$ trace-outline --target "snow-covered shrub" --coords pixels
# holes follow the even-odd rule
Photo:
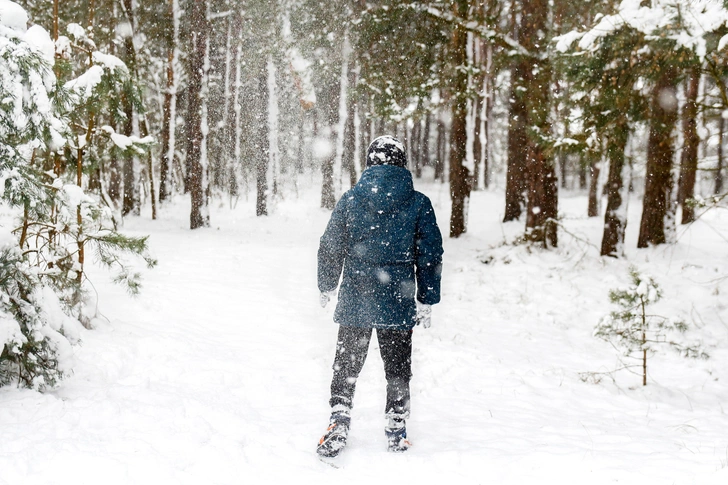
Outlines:
[[[21,385],[38,389],[54,386],[65,371],[69,359],[65,358],[71,351],[71,345],[78,341],[79,322],[69,317],[63,310],[62,305],[55,293],[49,286],[43,284],[36,268],[29,264],[13,241],[6,237],[4,246],[0,248],[0,342],[4,343],[0,356],[0,386],[15,382]]]
[[[10,0],[0,0],[0,203],[17,217],[10,228],[6,227],[10,220],[0,220],[0,385],[17,382],[21,385],[39,389],[54,385],[62,375],[66,364],[64,357],[77,340],[79,320],[84,323],[84,254],[93,250],[99,262],[117,270],[116,280],[127,284],[130,291],[137,292],[139,275],[129,268],[124,254],[140,256],[151,266],[155,261],[147,256],[146,238],[128,238],[115,230],[110,210],[83,192],[76,165],[68,172],[59,169],[70,152],[81,153],[83,141],[72,132],[70,119],[88,99],[74,90],[81,82],[59,85],[54,74],[55,47],[46,31],[37,26],[26,28],[28,17],[23,9]],[[102,78],[119,66],[113,66],[101,71]],[[89,95],[96,95],[93,84]]]
[[[683,321],[674,321],[667,317],[651,314],[649,311],[651,306],[662,298],[661,289],[653,278],[641,274],[633,266],[629,271],[631,283],[628,287],[609,290],[609,299],[618,308],[602,319],[595,328],[594,335],[611,343],[627,358],[636,358],[641,360],[643,386],[647,384],[647,357],[663,347],[672,348],[685,357],[696,358],[707,358],[708,356],[697,343],[684,342],[684,335],[689,326]],[[634,366],[626,364],[628,368]]]

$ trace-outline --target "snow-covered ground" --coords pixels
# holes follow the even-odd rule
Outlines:
[[[415,329],[412,415],[407,427],[413,446],[405,455],[387,454],[383,430],[384,377],[375,339],[358,385],[349,446],[337,460],[338,469],[318,461],[314,448],[328,421],[328,390],[336,333],[331,307],[321,310],[316,287],[316,249],[329,214],[319,208],[315,179],[296,196],[288,194],[269,218],[255,218],[252,198],[232,210],[225,205],[211,207],[212,229],[188,231],[188,201],[181,198],[161,211],[160,220],[127,219],[126,233],[147,234],[159,267],[146,273],[141,296],[133,300],[93,269],[101,314],[76,351],[75,372],[57,390],[43,394],[11,387],[0,389],[0,484],[47,484],[431,483],[442,480],[454,484],[723,484],[728,483],[728,349],[728,211],[711,211],[682,235],[677,245],[636,251],[640,206],[631,204],[627,240],[627,260],[602,260],[598,255],[602,218],[587,219],[585,196],[562,193],[560,207],[568,233],[561,231],[560,249],[544,252],[500,244],[522,232],[522,223],[502,224],[503,192],[498,190],[473,194],[468,235],[456,240],[446,238],[442,303],[434,308],[432,329]],[[583,379],[584,373],[609,371],[619,366],[613,347],[591,336],[598,319],[610,311],[607,290],[627,283],[630,263],[652,274],[665,291],[657,311],[694,323],[712,358],[691,362],[670,353],[658,354],[649,361],[649,386],[641,387],[641,377],[625,371]],[[418,184],[432,198],[443,233],[447,235],[449,208],[447,185]]]

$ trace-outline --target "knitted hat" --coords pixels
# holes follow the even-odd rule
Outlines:
[[[388,135],[378,137],[372,141],[367,150],[366,163],[367,167],[375,165],[393,165],[405,168],[407,167],[407,158],[404,145],[397,139]]]

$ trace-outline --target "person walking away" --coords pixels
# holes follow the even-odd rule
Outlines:
[[[334,319],[339,326],[330,397],[331,415],[329,427],[320,440],[317,451],[323,457],[335,457],[345,447],[350,427],[352,403],[357,379],[365,361],[372,332],[376,331],[386,378],[385,432],[389,452],[402,452],[408,449],[406,422],[410,412],[410,393],[412,336],[415,325],[430,326],[432,305],[440,302],[440,286],[442,263],[442,239],[430,199],[414,189],[403,143],[390,136],[382,136],[372,141],[366,153],[366,168],[357,184],[343,195],[336,205],[320,242],[318,253],[318,283],[321,305],[326,306],[341,279]]]

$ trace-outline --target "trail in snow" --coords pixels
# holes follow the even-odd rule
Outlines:
[[[212,208],[213,228],[189,232],[184,200],[162,211],[161,220],[128,219],[126,232],[148,235],[160,266],[146,274],[141,297],[132,300],[100,274],[93,275],[103,314],[77,351],[75,372],[58,390],[44,395],[10,388],[0,389],[0,483],[5,484],[193,484],[221,484],[268,480],[284,483],[376,483],[387,480],[514,484],[543,483],[724,483],[728,477],[728,420],[721,404],[728,401],[727,373],[728,310],[724,301],[728,283],[715,277],[728,274],[724,245],[712,229],[728,230],[728,218],[718,213],[697,225],[674,247],[627,253],[630,261],[602,261],[583,240],[599,241],[601,222],[584,217],[586,198],[561,196],[566,227],[579,239],[563,234],[560,250],[532,255],[522,247],[498,246],[522,230],[521,224],[500,225],[502,193],[474,193],[469,234],[458,240],[446,239],[442,303],[433,309],[433,328],[415,330],[411,417],[407,426],[414,447],[404,455],[387,454],[383,430],[384,377],[375,339],[358,385],[349,445],[333,469],[317,460],[314,447],[328,420],[328,389],[336,332],[331,309],[319,309],[316,285],[316,248],[329,214],[317,208],[316,185],[280,203],[274,216],[257,219],[247,201],[235,210]],[[650,385],[643,390],[638,377],[624,372],[597,385],[581,382],[579,372],[612,370],[617,363],[612,348],[590,336],[597,319],[609,311],[607,290],[625,282],[629,262],[649,270],[664,286],[666,297],[661,311],[699,315],[701,337],[714,344],[711,361],[687,362],[668,354],[651,359]],[[424,184],[436,208],[441,228],[446,235],[449,210],[446,186]],[[628,238],[635,239],[639,213],[631,209]]]

